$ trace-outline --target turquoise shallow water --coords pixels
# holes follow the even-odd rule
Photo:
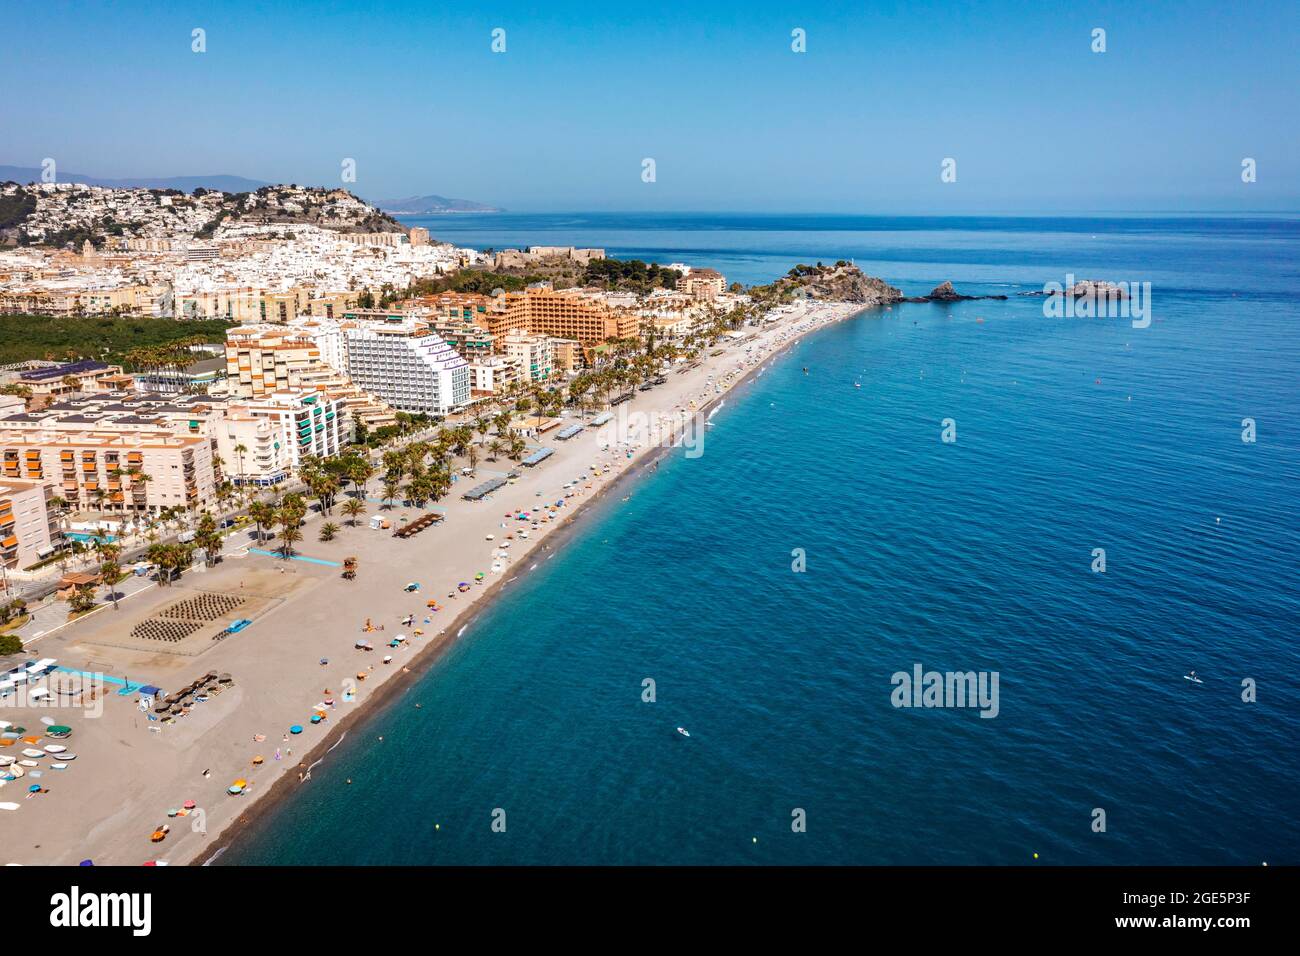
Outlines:
[[[1174,864],[1300,862],[1296,793],[1300,787],[1298,513],[1300,340],[1295,305],[1300,228],[1294,222],[1174,221],[1079,228],[1046,221],[1036,229],[956,222],[826,243],[824,255],[787,257],[786,228],[743,231],[709,227],[713,244],[779,273],[796,261],[858,256],[888,245],[894,266],[869,269],[913,292],[945,277],[970,290],[1034,288],[1065,273],[1152,280],[1155,321],[1144,330],[1117,319],[1046,319],[1039,299],[894,307],[814,333],[727,399],[695,460],[674,454],[652,475],[592,510],[565,551],[521,579],[418,684],[348,737],[295,798],[274,809],[221,863],[997,863]],[[992,720],[963,709],[895,709],[890,675],[918,663],[929,669],[998,671],[1001,712]],[[1242,418],[1257,420],[1259,441],[1241,442]],[[1244,677],[1258,682],[1258,703],[1239,699]],[[1107,549],[1107,573],[1089,570],[1095,547]],[[1092,809],[1106,809],[1107,833],[1091,832]],[[807,811],[807,833],[791,832],[792,809]],[[956,420],[957,442],[940,441],[942,419]],[[792,549],[806,550],[807,572],[791,572]],[[506,833],[491,832],[491,812],[506,809]],[[641,702],[644,678],[656,680],[657,702]]]

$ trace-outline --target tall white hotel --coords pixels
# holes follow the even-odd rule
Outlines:
[[[347,330],[347,357],[348,373],[355,384],[379,397],[396,409],[407,412],[444,416],[470,401],[470,364],[439,336],[414,323],[404,323],[396,326],[373,326]]]

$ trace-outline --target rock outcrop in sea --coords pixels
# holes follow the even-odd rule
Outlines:
[[[1127,283],[1116,283],[1104,280],[1088,279],[1077,279],[1072,285],[1062,288],[1057,284],[1056,288],[1047,287],[1043,289],[1018,293],[1018,295],[1030,297],[1041,297],[1061,295],[1077,298],[1086,296],[1097,299],[1125,299],[1129,297]]]
[[[1007,296],[1002,294],[992,295],[978,295],[974,296],[961,294],[956,292],[951,281],[945,280],[927,295],[907,298],[902,301],[914,303],[931,302],[951,302],[981,300],[1006,300]]]

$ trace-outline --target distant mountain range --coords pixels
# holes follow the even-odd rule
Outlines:
[[[109,188],[135,188],[174,189],[189,193],[198,187],[232,193],[249,192],[271,184],[238,176],[220,174],[202,176],[150,177],[114,179],[56,170],[58,182],[80,183]],[[11,181],[25,184],[42,182],[42,170],[37,168],[0,165],[0,182]]]
[[[385,199],[375,200],[371,203],[382,211],[391,215],[427,215],[464,212],[498,212],[502,210],[491,206],[467,200],[448,198],[436,195],[427,195],[402,199]]]

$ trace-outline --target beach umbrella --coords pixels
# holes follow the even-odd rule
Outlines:
[[[80,861],[79,866],[94,866],[93,860],[89,859],[84,860]]]
[[[32,793],[40,792],[42,788],[41,785],[34,784],[29,786],[28,790]]]
[[[290,727],[290,734],[301,734],[303,729],[300,725],[294,725]]]
[[[192,799],[184,801],[183,807],[188,810],[196,808],[196,802]]]
[[[264,763],[264,757],[260,755],[256,755],[252,761],[253,765],[257,766]]]
[[[482,580],[485,576],[483,572],[478,572],[475,576],[476,580]]]

